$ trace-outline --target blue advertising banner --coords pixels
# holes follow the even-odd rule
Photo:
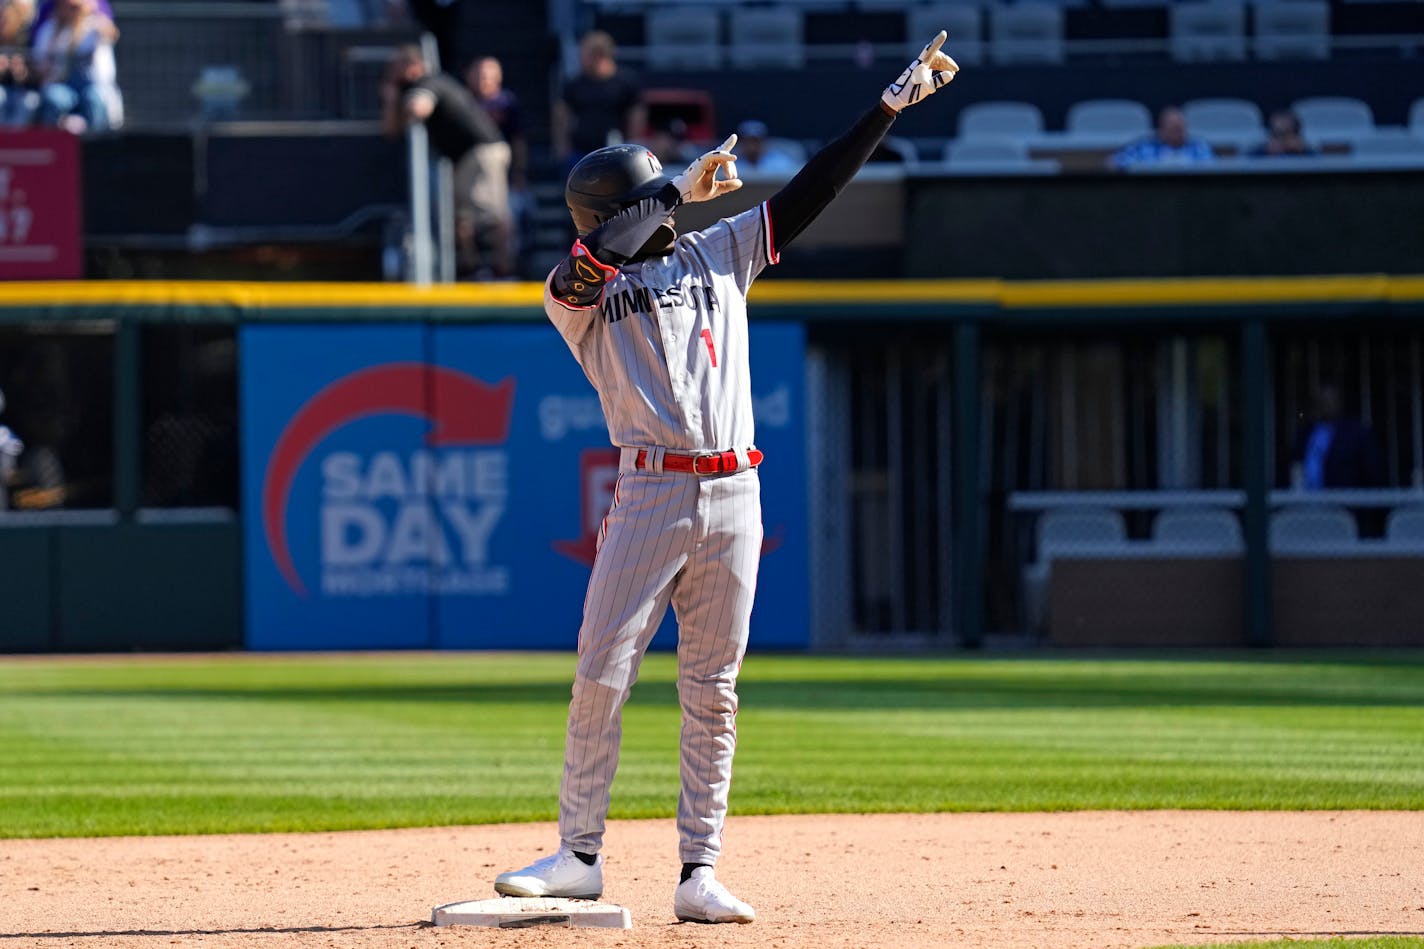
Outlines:
[[[394,471],[381,458],[406,458],[421,449],[431,424],[425,411],[424,332],[421,326],[243,326],[240,367],[247,645],[255,649],[419,648],[431,646],[427,593],[418,583],[376,585],[410,568],[423,576],[424,551],[413,550]]]
[[[247,326],[242,331],[242,387],[248,646],[257,649],[431,648],[574,649],[598,525],[611,500],[618,456],[608,443],[598,399],[557,334],[543,324],[523,326]],[[762,471],[765,544],[752,625],[752,647],[804,649],[809,641],[803,388],[804,333],[799,324],[757,324],[750,333],[759,446],[767,455]],[[653,648],[675,646],[675,627],[669,618]]]

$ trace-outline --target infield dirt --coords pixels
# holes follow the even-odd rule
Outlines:
[[[1424,934],[1423,814],[1391,812],[1210,812],[1144,811],[1035,814],[852,815],[730,818],[719,877],[759,911],[755,925],[715,927],[676,923],[670,905],[678,866],[672,820],[610,822],[604,899],[631,909],[633,930],[432,928],[425,924],[434,905],[491,896],[494,874],[528,862],[557,843],[552,824],[531,824],[312,834],[0,841],[0,947],[355,947],[362,949],[446,947],[748,947],[790,949],[837,947],[988,947],[995,949],[1103,949],[1331,935]]]

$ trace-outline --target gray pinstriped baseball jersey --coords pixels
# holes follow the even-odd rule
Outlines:
[[[560,794],[560,832],[563,845],[585,853],[600,850],[621,737],[621,711],[637,675],[638,665],[670,602],[678,619],[678,688],[682,712],[678,825],[682,862],[714,864],[720,854],[735,741],[736,677],[745,651],[762,538],[759,481],[755,469],[711,477],[634,469],[636,450],[717,451],[751,448],[754,439],[745,294],[760,271],[775,259],[765,204],[678,239],[670,255],[624,266],[594,307],[570,308],[545,292],[545,310],[599,394],[612,442],[623,449],[615,498],[606,517],[586,596]]]

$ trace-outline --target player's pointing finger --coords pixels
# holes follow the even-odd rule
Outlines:
[[[738,137],[736,133],[732,133],[717,150],[719,151],[730,152],[735,145]]]
[[[922,61],[927,61],[933,57],[940,49],[947,38],[947,31],[941,30],[925,49],[922,55]]]

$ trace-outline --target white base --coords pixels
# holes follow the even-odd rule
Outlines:
[[[557,898],[529,898],[501,897],[497,898],[447,904],[433,909],[432,916],[433,926],[466,925],[506,928],[522,928],[536,926],[586,927],[632,929],[631,916],[627,909],[616,905],[594,901]]]

